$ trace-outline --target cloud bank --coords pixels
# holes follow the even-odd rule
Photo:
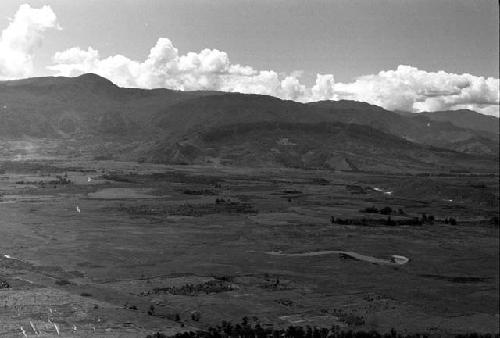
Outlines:
[[[418,112],[468,108],[486,114],[499,116],[499,79],[474,76],[470,74],[455,74],[442,71],[434,72],[428,72],[409,66],[399,65],[396,70],[382,71],[377,74],[361,76],[353,82],[345,84],[339,83],[335,85],[336,92],[341,98],[368,102],[385,108],[389,110],[400,110]]]
[[[441,71],[429,72],[410,66],[402,65],[393,70],[385,70],[375,74],[361,76],[349,83],[336,83],[332,74],[317,74],[315,83],[309,87],[302,83],[299,71],[284,75],[272,70],[257,70],[250,66],[232,63],[227,53],[216,49],[204,49],[199,52],[189,52],[182,55],[168,38],[159,38],[144,60],[133,60],[123,55],[101,56],[98,50],[91,47],[84,49],[76,47],[54,53],[53,64],[47,68],[58,76],[75,76],[90,72],[98,74],[123,87],[156,88],[160,87],[179,90],[212,90],[269,95],[302,102],[344,99],[362,101],[381,106],[387,109],[417,112],[467,108],[486,114],[499,116],[499,79],[476,76],[469,74],[458,74]],[[48,5],[36,10],[28,5],[22,5],[0,37],[0,79],[22,78],[32,75],[34,51],[39,45],[46,30],[58,27],[55,13]]]
[[[8,27],[3,30],[0,37],[0,79],[12,79],[24,77],[32,75],[33,71],[33,63],[34,51],[41,43],[43,37],[42,33],[49,29],[58,27],[55,14],[49,6],[45,6],[39,9],[35,9],[26,4],[20,6],[14,17],[10,21]]]
[[[153,88],[161,87],[179,90],[214,90],[269,95],[303,102],[346,99],[366,102],[384,107],[390,110],[399,110],[416,112],[468,108],[487,114],[498,116],[499,92],[499,79],[487,78],[466,74],[458,74],[443,72],[428,72],[409,66],[400,65],[394,70],[382,71],[376,74],[362,76],[349,83],[335,83],[333,74],[317,74],[315,84],[310,88],[300,82],[300,73],[296,72],[287,76],[281,76],[274,70],[257,70],[251,67],[231,63],[227,53],[214,49],[206,49],[181,55],[168,38],[160,38],[144,61],[132,60],[121,54],[102,58],[98,51],[90,47],[86,51],[77,47],[56,53],[53,59],[54,63],[50,69],[63,76],[74,76],[89,72],[93,72],[108,78],[120,86],[130,87]]]

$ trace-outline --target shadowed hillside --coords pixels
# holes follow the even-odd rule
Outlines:
[[[366,103],[350,101],[327,101],[304,104],[268,96],[215,92],[185,92],[162,89],[147,90],[118,87],[108,80],[93,74],[86,74],[75,78],[49,77],[0,82],[0,138],[7,139],[40,138],[79,142],[79,151],[99,157],[169,163],[209,163],[256,166],[281,166],[307,168],[332,168],[344,170],[370,170],[393,171],[403,170],[448,171],[495,171],[498,157],[498,134],[483,131],[479,128],[485,125],[483,115],[467,113],[467,122],[461,117],[453,124],[451,114],[432,113],[404,116]],[[472,128],[465,128],[469,119]]]
[[[463,109],[461,110],[445,111],[429,112],[419,114],[423,115],[434,121],[442,121],[449,122],[456,126],[494,134],[498,135],[499,131],[499,119],[493,116],[489,116],[477,113],[471,110]]]
[[[403,115],[385,110],[383,108],[365,103],[349,101],[323,101],[308,104],[330,113],[336,121],[368,125],[379,130],[396,135],[413,142],[475,154],[498,154],[498,118],[487,116],[474,112],[466,119],[462,118],[461,111],[457,111],[456,116],[454,111],[446,112],[418,114],[407,114]],[[487,134],[481,127],[487,128]],[[496,128],[496,133],[491,132]],[[490,127],[484,127],[487,123]]]

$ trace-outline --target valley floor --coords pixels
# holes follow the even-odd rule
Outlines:
[[[106,161],[34,160],[0,162],[0,336],[44,335],[55,336],[143,337],[157,331],[170,335],[187,330],[205,329],[225,321],[239,322],[243,316],[265,327],[310,326],[358,330],[367,330],[451,334],[473,332],[498,333],[499,281],[499,252],[498,219],[498,176],[422,177],[415,175],[392,175],[306,170],[156,165]],[[405,264],[379,264],[390,260],[391,255],[400,255],[411,259]],[[391,215],[360,212],[371,207],[381,209],[386,206],[392,209]],[[424,214],[434,217],[420,225],[407,223]],[[373,257],[365,260],[343,255],[338,251]]]

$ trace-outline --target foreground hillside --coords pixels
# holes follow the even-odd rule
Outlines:
[[[432,113],[405,116],[364,103],[348,101],[332,101],[304,104],[265,96],[207,92],[182,92],[163,89],[150,90],[119,88],[109,81],[94,74],[86,74],[76,78],[38,78],[0,82],[0,138],[6,141],[24,141],[37,148],[41,139],[52,140],[60,145],[51,153],[72,152],[102,159],[115,159],[184,164],[220,164],[309,168],[326,168],[344,170],[478,172],[496,172],[498,157],[498,134],[491,127],[484,131],[484,116],[475,113],[469,114],[467,124],[460,118],[454,123],[451,112],[433,117]],[[5,141],[2,150],[4,155],[12,150]]]

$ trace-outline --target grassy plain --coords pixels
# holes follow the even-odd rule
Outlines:
[[[58,329],[62,336],[139,337],[158,331],[168,334],[215,325],[224,320],[238,322],[245,316],[266,326],[283,327],[291,325],[329,327],[336,325],[343,329],[412,332],[447,334],[473,332],[498,333],[499,281],[499,228],[490,221],[498,214],[498,176],[473,176],[469,175],[427,176],[270,168],[260,169],[206,166],[172,166],[106,161],[24,159],[0,163],[0,279],[10,285],[0,289],[0,335],[9,336],[35,335],[56,336]],[[379,209],[389,205],[394,211],[393,220],[411,219],[425,214],[435,216],[434,224],[389,226],[382,223],[388,215],[363,213],[359,210],[373,206]],[[327,251],[349,251],[378,258],[387,258],[395,254],[409,257],[409,263],[402,265],[383,265],[349,259]],[[367,225],[346,225],[331,223],[331,216],[343,219],[368,219]],[[442,221],[450,216],[458,220],[455,226]]]

